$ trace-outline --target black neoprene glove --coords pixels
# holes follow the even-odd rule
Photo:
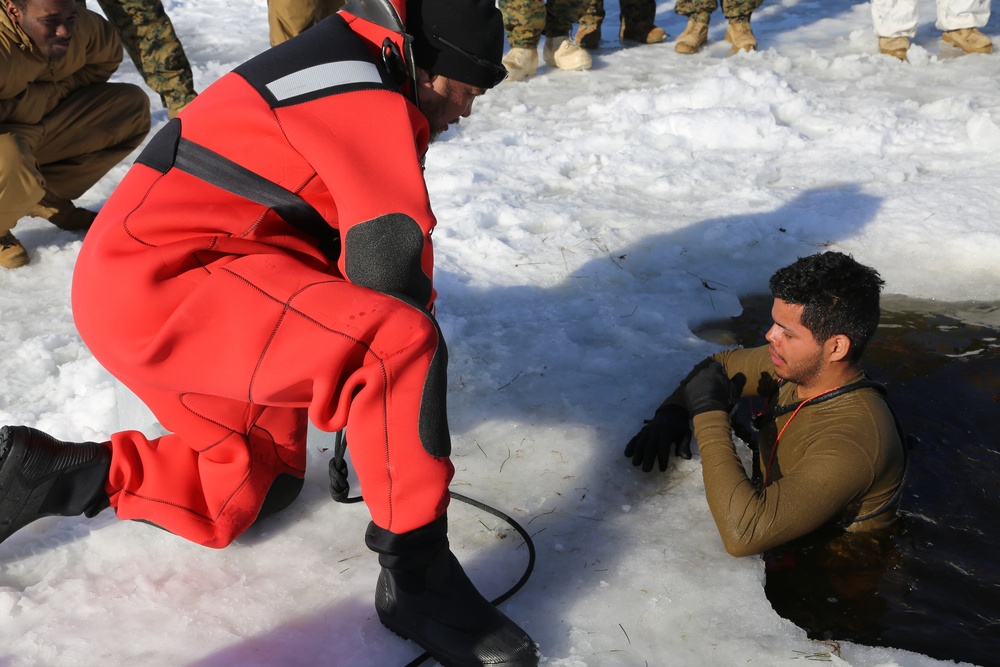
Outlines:
[[[727,375],[724,367],[718,361],[712,361],[690,377],[684,385],[684,394],[691,417],[706,412],[720,410],[729,413],[739,400],[747,378],[741,373],[737,373],[731,380]]]
[[[691,458],[690,442],[691,434],[688,411],[679,405],[667,405],[659,409],[652,419],[646,421],[644,427],[630,440],[625,449],[625,456],[631,458],[634,466],[641,465],[644,472],[651,471],[655,461],[659,458],[659,470],[663,473],[667,468],[671,446],[673,446],[675,455],[687,459]]]

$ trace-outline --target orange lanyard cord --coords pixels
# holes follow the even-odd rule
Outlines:
[[[780,430],[771,449],[762,487],[766,488],[769,484],[771,471],[778,445],[783,434],[797,414],[805,405],[822,396],[837,390],[838,386],[803,401],[796,407],[789,418]]]

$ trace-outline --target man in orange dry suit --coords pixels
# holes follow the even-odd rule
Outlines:
[[[868,381],[859,361],[880,317],[879,296],[883,282],[876,271],[839,252],[827,252],[805,257],[776,272],[771,279],[773,325],[766,335],[769,346],[723,351],[698,364],[627,446],[624,454],[648,473],[658,458],[660,471],[666,470],[670,449],[690,459],[691,422],[701,456],[707,501],[727,552],[735,556],[761,553],[834,523],[846,531],[871,531],[893,522],[901,491],[906,458],[900,435],[881,385]],[[767,404],[757,418],[760,440],[752,478],[747,473],[735,449],[729,413],[740,396],[767,396]]]
[[[445,402],[447,351],[433,313],[431,229],[435,226],[421,167],[429,139],[471,112],[475,99],[502,80],[503,25],[493,0],[411,0],[405,7],[364,0],[240,66],[207,89],[151,140],[98,217],[81,250],[73,286],[74,315],[82,337],[97,358],[147,405],[170,434],[151,440],[134,431],[114,433],[108,443],[63,443],[22,425],[0,430],[0,539],[42,515],[92,515],[110,504],[120,519],[141,519],[203,545],[223,548],[260,518],[292,503],[303,483],[307,419],[323,431],[349,431],[352,457],[372,517],[365,539],[382,564],[375,597],[379,617],[390,629],[417,642],[445,665],[537,665],[538,655],[532,639],[478,593],[448,548],[446,512],[453,469]]]

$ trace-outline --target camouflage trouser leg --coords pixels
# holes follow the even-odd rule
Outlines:
[[[606,15],[603,0],[590,0],[585,6],[583,14],[579,20],[579,24],[580,28],[594,26],[599,30]]]
[[[546,19],[543,33],[546,37],[565,36],[569,34],[574,24],[581,20],[591,0],[547,0],[546,5]]]
[[[116,29],[126,50],[149,88],[159,94],[164,105],[172,115],[196,97],[191,67],[178,38],[160,0],[98,0],[98,4],[109,21]]]
[[[675,7],[675,13],[693,18],[701,23],[708,23],[710,16],[718,7],[718,0],[678,0]],[[722,0],[723,15],[728,19],[749,19],[752,13],[763,4],[763,0]]]
[[[626,26],[653,25],[656,13],[656,0],[620,0],[620,6],[621,18]]]
[[[550,0],[546,2],[539,0],[499,0],[499,8],[503,16],[508,42],[512,48],[536,48],[542,35],[549,36],[568,35],[573,24],[581,20],[591,0]]]
[[[680,15],[686,16],[692,18],[701,23],[709,23],[711,15],[718,7],[718,0],[677,0],[675,7],[675,12]]]
[[[546,10],[544,0],[499,0],[499,8],[502,14],[509,45],[513,48],[537,48],[546,20]]]
[[[731,20],[736,19],[749,20],[753,12],[763,4],[763,0],[722,0],[722,7],[723,13],[726,18]]]

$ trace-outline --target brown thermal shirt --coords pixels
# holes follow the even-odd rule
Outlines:
[[[905,461],[901,441],[892,415],[882,396],[873,388],[863,388],[814,404],[807,404],[797,412],[777,417],[776,430],[786,427],[775,448],[761,441],[760,466],[766,472],[773,451],[768,487],[757,492],[735,450],[728,414],[720,410],[695,415],[693,423],[702,462],[707,501],[727,551],[736,556],[757,554],[807,534],[830,522],[864,516],[886,505],[902,482]],[[741,371],[748,379],[743,396],[758,396],[758,381],[762,378],[776,380],[767,345],[759,348],[730,350],[714,355],[731,377]],[[895,507],[875,517],[846,525],[846,530],[862,532],[884,527],[895,519]],[[786,382],[779,392],[778,405],[797,403],[796,385]],[[848,382],[863,380],[862,372]]]

